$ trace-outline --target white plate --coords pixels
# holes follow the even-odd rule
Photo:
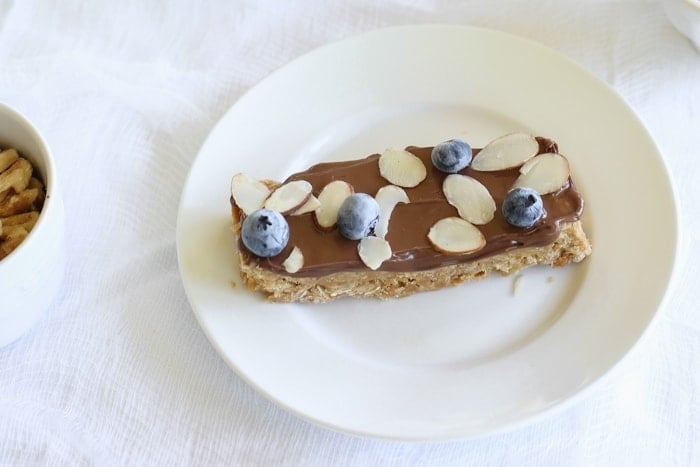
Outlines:
[[[664,297],[676,254],[677,226],[675,202],[667,171],[651,138],[630,109],[609,87],[575,64],[543,46],[502,33],[466,27],[433,25],[395,28],[374,32],[317,49],[273,73],[239,100],[214,129],[196,159],[183,192],[177,228],[180,269],[189,300],[205,333],[224,359],[247,382],[276,403],[303,418],[337,430],[375,437],[424,440],[476,436],[508,429],[562,406],[607,373],[640,339]],[[247,291],[240,281],[230,224],[229,181],[238,170],[258,178],[281,179],[318,161],[357,158],[390,146],[425,145],[460,136],[479,147],[498,135],[519,130],[554,138],[571,161],[578,186],[587,201],[584,224],[594,243],[594,254],[582,264],[556,270],[544,267],[525,270],[520,288],[512,295],[513,277],[491,277],[483,281],[394,301],[342,300],[326,305],[269,304]]]

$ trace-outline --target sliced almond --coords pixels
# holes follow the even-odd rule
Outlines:
[[[264,183],[250,178],[246,175],[242,173],[238,173],[233,176],[231,183],[231,196],[238,207],[242,210],[245,215],[249,215],[253,212],[263,207],[265,201],[270,194],[270,190]]]
[[[477,251],[484,247],[486,243],[485,237],[478,228],[461,218],[457,217],[449,217],[437,221],[431,228],[428,234],[428,239],[437,251],[447,254],[463,254]]]
[[[486,145],[473,159],[471,164],[471,168],[478,171],[495,171],[518,167],[537,154],[539,150],[539,144],[534,136],[524,133],[512,133],[497,138]]]
[[[533,189],[541,195],[543,195],[557,191],[565,185],[570,175],[570,169],[568,161],[564,156],[556,153],[544,153],[533,158],[523,165],[520,170],[521,175],[516,180],[512,188],[523,187],[528,187]]]
[[[358,245],[358,252],[363,263],[373,270],[378,269],[384,261],[388,260],[392,255],[392,251],[388,242],[382,238],[372,236],[368,236],[361,239]]]
[[[345,199],[355,192],[351,184],[341,180],[336,180],[329,183],[323,188],[318,197],[320,205],[315,211],[315,216],[316,222],[322,229],[331,229],[336,223],[339,209]]]
[[[298,272],[303,266],[304,262],[304,258],[302,253],[300,249],[295,246],[289,255],[283,263],[283,265],[286,271],[291,274]]]
[[[312,187],[310,183],[304,180],[295,180],[279,186],[273,191],[264,203],[265,208],[277,211],[284,215],[290,214],[298,209],[305,204],[311,195]]]
[[[489,222],[493,219],[496,208],[496,203],[486,187],[477,180],[471,177],[459,174],[451,174],[446,177],[443,183],[443,191],[448,202],[456,208],[461,218],[471,223],[479,225],[485,224]]]
[[[409,203],[409,199],[405,191],[400,187],[393,185],[387,185],[379,189],[375,197],[380,209],[379,219],[374,231],[377,237],[384,238],[388,232],[389,221],[394,208],[399,203]]]
[[[312,195],[308,199],[303,205],[290,214],[294,216],[304,214],[315,211],[320,205],[319,199]]]
[[[392,149],[388,149],[379,157],[379,168],[381,176],[393,184],[398,186],[411,188],[416,186],[426,178],[427,174],[426,168],[422,160],[413,154],[405,150]]]

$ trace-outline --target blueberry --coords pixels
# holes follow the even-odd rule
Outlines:
[[[541,219],[545,213],[541,197],[538,192],[530,188],[523,187],[519,187],[508,192],[504,200],[502,207],[502,213],[507,222],[512,225],[517,227],[526,228],[531,227]]]
[[[378,204],[372,196],[364,193],[357,193],[346,198],[339,209],[337,219],[337,223],[340,234],[349,239],[356,240],[372,235],[379,218],[380,209]]]
[[[288,242],[289,238],[289,226],[286,220],[279,212],[267,209],[258,209],[245,218],[242,224],[241,233],[241,238],[243,243],[250,252],[261,257],[271,257],[277,255],[284,249]]]
[[[455,173],[469,166],[472,160],[472,150],[469,144],[459,139],[453,139],[439,143],[434,147],[431,154],[431,158],[434,166],[439,170],[446,173]]]

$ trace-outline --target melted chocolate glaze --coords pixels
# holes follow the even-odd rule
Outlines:
[[[514,227],[507,223],[501,213],[501,206],[507,192],[519,174],[519,168],[490,172],[480,172],[467,168],[459,172],[477,179],[488,189],[497,204],[493,221],[477,226],[486,237],[486,245],[480,250],[469,254],[449,255],[436,251],[429,242],[427,235],[431,226],[440,219],[458,215],[457,210],[447,202],[442,189],[443,180],[448,175],[435,169],[431,161],[432,147],[411,147],[405,149],[422,159],[428,171],[426,179],[415,188],[404,188],[411,203],[396,205],[391,215],[386,239],[392,247],[393,256],[382,264],[379,270],[397,272],[425,270],[460,263],[522,247],[547,245],[559,236],[559,223],[577,221],[582,214],[584,202],[571,180],[557,192],[542,196],[546,214],[535,226],[525,229]],[[249,253],[239,241],[239,249],[246,262],[256,261],[261,267],[288,276],[282,264],[294,247],[299,247],[304,257],[304,266],[292,276],[305,277],[321,276],[341,271],[365,271],[369,270],[359,257],[357,250],[358,241],[347,240],[335,230],[323,231],[316,226],[312,213],[296,216],[286,216],[290,229],[289,243],[282,253],[272,258],[259,258]],[[362,159],[349,161],[317,164],[305,171],[292,175],[285,181],[306,180],[313,186],[313,194],[317,197],[325,185],[334,180],[345,180],[353,186],[356,193],[367,193],[374,196],[379,188],[390,183],[379,175],[378,164],[379,153]],[[539,153],[557,152],[556,142],[538,136]],[[480,150],[475,148],[474,155]]]

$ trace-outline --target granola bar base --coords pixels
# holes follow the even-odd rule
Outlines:
[[[483,278],[495,271],[507,276],[532,265],[547,265],[558,267],[581,261],[591,253],[591,244],[584,232],[580,221],[560,224],[560,234],[554,242],[544,246],[512,249],[503,253],[460,264],[441,267],[431,270],[408,272],[364,271],[358,272],[340,272],[318,277],[296,277],[276,273],[263,268],[252,262],[246,262],[244,255],[238,255],[242,280],[250,291],[261,292],[270,302],[324,303],[343,297],[383,299],[394,299],[420,292],[440,289]],[[240,213],[234,205],[233,212],[233,229],[237,245],[240,226]]]

